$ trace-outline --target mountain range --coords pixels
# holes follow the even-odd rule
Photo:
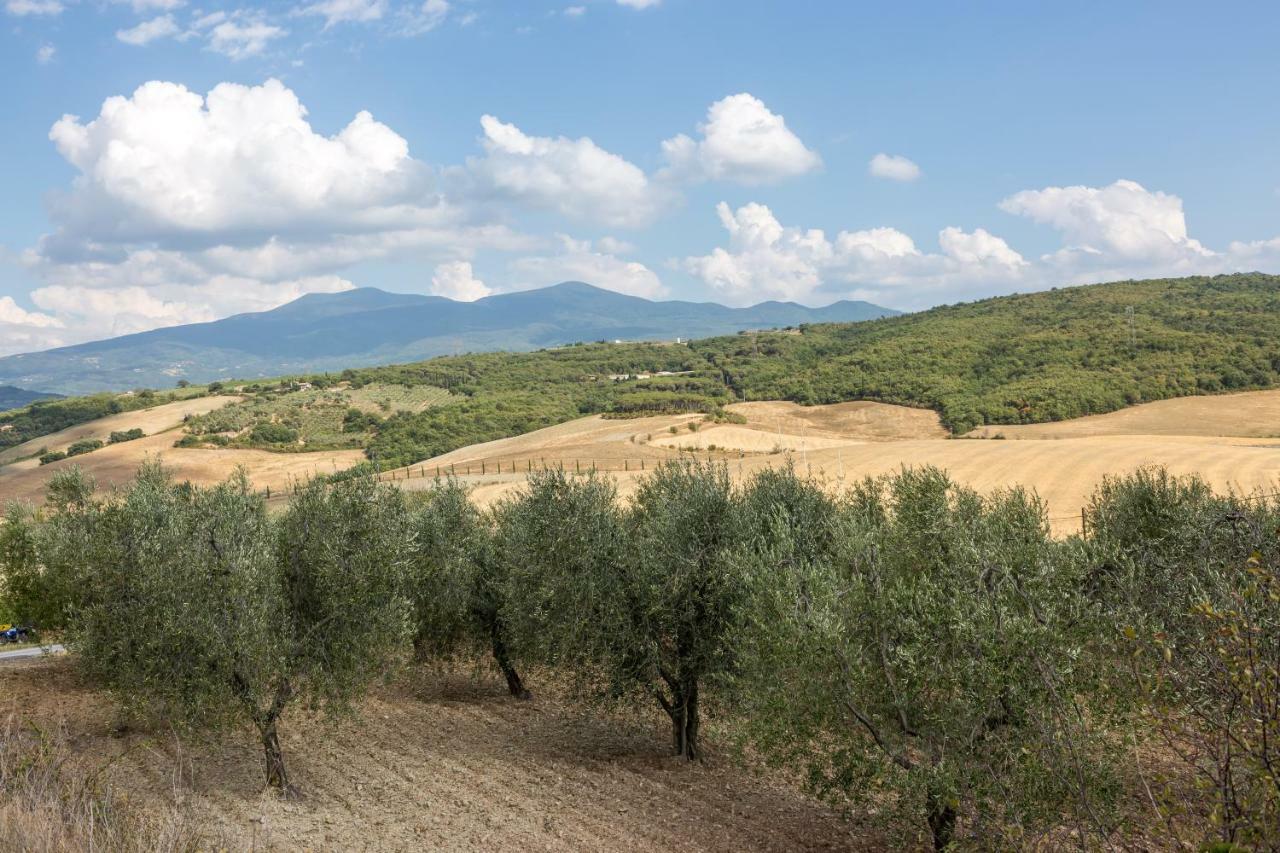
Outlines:
[[[900,312],[861,301],[840,301],[818,309],[787,302],[766,302],[744,308],[680,301],[653,301],[598,288],[582,282],[566,282],[542,289],[500,294],[469,302],[418,294],[392,293],[369,287],[330,294],[310,294],[270,311],[242,314],[211,322],[176,326],[45,351],[0,357],[0,383],[64,394],[170,386],[182,379],[197,383],[229,378],[246,379],[414,361],[445,354],[493,350],[523,351],[593,340],[675,340],[818,322],[851,322],[890,316]]]

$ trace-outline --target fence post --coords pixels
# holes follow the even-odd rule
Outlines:
[[[487,473],[486,468],[486,464],[483,460],[482,463],[482,475]]]
[[[1081,511],[1082,537],[1087,538],[1088,532],[1087,517],[1086,508],[1082,506]]]
[[[580,473],[580,461],[576,459],[575,460],[575,473]]]

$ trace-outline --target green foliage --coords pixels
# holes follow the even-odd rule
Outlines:
[[[1157,734],[1196,782],[1198,796],[1190,803],[1180,777],[1157,772],[1148,784],[1166,813],[1179,816],[1201,812],[1206,803],[1219,844],[1240,844],[1256,850],[1280,846],[1280,786],[1274,769],[1280,765],[1280,536],[1280,503],[1270,496],[1217,496],[1198,478],[1175,478],[1160,470],[1144,470],[1128,477],[1108,480],[1093,498],[1088,515],[1095,568],[1089,589],[1109,616],[1118,692],[1135,700],[1140,720]],[[1182,839],[1193,845],[1205,841],[1204,837]]]
[[[134,428],[124,431],[112,431],[109,435],[108,444],[114,444],[141,439],[146,436],[144,432],[141,428]],[[179,386],[183,388],[188,386]]]
[[[613,694],[654,696],[672,721],[674,752],[691,759],[699,756],[700,690],[705,679],[727,667],[734,606],[740,586],[736,581],[734,552],[738,513],[725,468],[670,462],[644,480],[628,512],[618,509],[612,485],[594,477],[578,480],[558,470],[534,475],[525,494],[500,508],[501,542],[510,567],[509,620],[522,649],[547,661],[573,667],[593,681],[597,675]]]
[[[1280,312],[1280,279],[1274,276],[1243,274],[1226,276],[1122,282],[995,298],[862,323],[801,326],[800,334],[762,333],[752,339],[729,337],[695,341],[690,346],[721,372],[737,397],[752,400],[785,399],[809,405],[863,399],[935,409],[949,428],[959,434],[983,424],[1043,422],[1105,412],[1139,403],[1185,395],[1271,387],[1280,379],[1280,343],[1271,331]],[[1134,308],[1133,344],[1125,311]]]
[[[506,589],[505,563],[497,557],[492,522],[469,502],[465,488],[455,480],[445,479],[418,496],[413,515],[415,554],[408,594],[413,605],[415,649],[419,659],[453,659],[487,651],[506,678],[511,695],[524,699],[531,698],[511,659],[509,634],[503,619]]]
[[[67,453],[64,451],[48,451],[39,455],[38,460],[41,465],[47,465],[67,458]]]
[[[139,394],[118,394],[104,393],[72,398],[41,400],[21,409],[0,414],[0,427],[11,427],[0,431],[0,449],[18,445],[32,439],[114,414],[147,408],[157,405],[201,395],[201,389],[187,388],[159,394],[151,392],[145,397]]]
[[[256,444],[291,444],[298,441],[298,431],[282,424],[266,422],[254,425],[249,435],[251,441]]]
[[[112,500],[95,500],[83,482],[67,477],[51,493],[52,516],[42,537],[40,583],[64,599],[71,644],[88,676],[111,689],[127,707],[183,724],[205,725],[247,720],[257,728],[265,754],[267,783],[288,791],[288,780],[276,726],[287,708],[296,700],[332,712],[342,712],[387,665],[408,634],[408,611],[402,592],[410,542],[408,520],[400,493],[366,479],[305,487],[277,522],[242,474],[210,490],[172,483],[162,468],[149,464],[123,494]]]
[[[1063,812],[1106,789],[1094,765],[1095,749],[1070,704],[1082,686],[1076,661],[1087,639],[1088,608],[1080,589],[1081,564],[1049,540],[1042,505],[1020,490],[983,497],[953,484],[938,470],[925,469],[862,483],[840,511],[831,547],[821,546],[830,522],[821,502],[783,480],[758,482],[755,518],[768,518],[767,505],[775,506],[770,534],[759,540],[751,571],[750,628],[742,635],[736,693],[766,754],[807,768],[814,787],[832,796],[872,795],[888,809],[927,823],[939,850],[954,840],[958,815],[974,808],[996,827],[1030,829],[1055,825]]]
[[[98,439],[82,439],[71,444],[66,451],[66,456],[69,457],[86,454],[104,447],[104,443]]]

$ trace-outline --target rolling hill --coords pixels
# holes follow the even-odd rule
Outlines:
[[[52,399],[60,395],[51,394],[28,390],[10,385],[0,385],[0,411],[4,411],[23,407],[39,400]]]
[[[452,353],[494,350],[518,351],[600,339],[646,340],[685,339],[818,322],[848,322],[888,316],[898,313],[869,303],[842,301],[816,310],[792,303],[768,302],[740,310],[716,304],[673,301],[657,302],[608,291],[580,282],[567,282],[543,289],[495,295],[467,303],[436,296],[390,293],[369,287],[333,294],[312,294],[270,311],[238,315],[209,323],[178,326],[35,353],[0,358],[0,383],[74,394],[144,387],[171,387],[177,379],[202,382],[233,377],[245,379],[406,362]]]

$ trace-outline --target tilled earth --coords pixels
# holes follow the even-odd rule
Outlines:
[[[352,718],[329,724],[294,708],[282,726],[291,775],[302,796],[288,802],[264,790],[257,741],[248,730],[213,739],[178,738],[169,731],[123,726],[109,697],[80,683],[67,659],[11,665],[0,670],[3,710],[47,727],[63,725],[86,769],[100,768],[114,789],[145,808],[187,810],[214,848],[277,850],[763,850],[903,849],[903,838],[881,838],[871,816],[844,817],[806,797],[785,777],[751,772],[712,748],[709,759],[696,765],[668,756],[660,712],[613,718],[575,706],[553,688],[529,702],[517,702],[487,675],[413,673],[375,692]]]

